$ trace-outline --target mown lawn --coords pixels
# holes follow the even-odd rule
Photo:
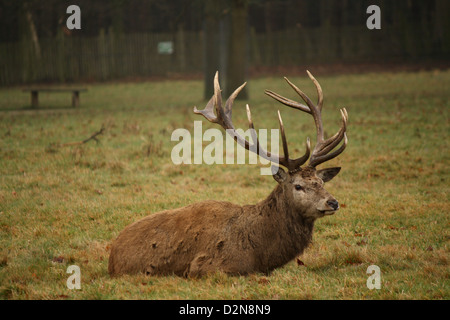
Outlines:
[[[171,141],[171,134],[177,127],[193,131],[194,120],[203,120],[203,131],[214,126],[192,111],[193,106],[204,108],[202,81],[91,84],[87,93],[82,93],[80,109],[71,109],[69,94],[41,94],[41,110],[29,110],[29,96],[18,88],[0,89],[0,299],[449,299],[449,193],[449,163],[450,70],[415,73],[379,73],[333,76],[317,76],[325,93],[324,120],[326,134],[331,135],[340,127],[339,107],[346,107],[349,113],[348,146],[344,154],[326,164],[343,166],[343,171],[326,187],[341,203],[342,209],[334,215],[317,221],[313,245],[299,258],[269,275],[229,276],[219,273],[202,278],[127,276],[110,279],[107,269],[110,243],[126,225],[152,213],[208,199],[226,200],[240,204],[255,203],[267,196],[277,183],[271,177],[259,175],[261,165],[173,165],[170,153],[177,142]],[[282,111],[291,153],[303,154],[305,137],[310,136],[314,143],[314,126],[310,116],[277,104],[262,92],[269,89],[294,99],[299,99],[280,77],[249,79],[250,100],[235,102],[233,117],[236,126],[246,128],[245,102],[250,104],[256,128],[278,128],[276,110]],[[66,285],[69,265],[78,265],[81,271],[81,290],[69,290]],[[381,271],[381,290],[369,290],[366,285],[369,265],[378,265]],[[315,101],[317,92],[306,74],[302,77],[289,77]],[[93,141],[80,145],[62,145],[86,139],[103,126],[106,130],[97,143]]]

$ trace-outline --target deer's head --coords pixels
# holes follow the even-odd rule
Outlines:
[[[220,125],[242,146],[251,151],[255,152],[260,156],[279,165],[272,167],[273,177],[280,185],[286,202],[298,212],[308,218],[318,218],[335,213],[340,208],[337,200],[325,190],[324,184],[336,176],[341,171],[339,167],[317,170],[318,165],[334,158],[344,151],[348,142],[346,134],[348,115],[345,108],[341,109],[342,124],[338,132],[332,137],[325,140],[321,114],[323,103],[323,93],[320,85],[308,70],[308,75],[315,85],[318,93],[318,101],[316,106],[310,98],[286,78],[287,82],[305,102],[306,106],[268,90],[264,92],[279,102],[290,107],[312,115],[316,127],[317,137],[317,143],[312,151],[309,137],[306,142],[306,151],[304,155],[295,159],[290,158],[283,122],[279,110],[278,116],[283,147],[284,156],[273,154],[265,150],[260,146],[252,120],[249,106],[247,104],[247,114],[253,142],[251,143],[237,133],[231,120],[232,106],[234,100],[246,83],[236,89],[226,102],[223,109],[220,89],[217,72],[214,80],[215,86],[215,93],[204,110],[198,110],[194,107],[194,112],[203,115],[207,120]],[[302,166],[309,158],[309,163],[303,167]],[[334,149],[343,141],[342,145],[338,149]]]
[[[339,203],[332,195],[328,193],[324,187],[324,183],[329,181],[340,172],[340,167],[317,170],[311,167],[307,167],[293,172],[287,172],[280,168],[273,167],[277,172],[272,176],[280,185],[285,202],[299,214],[306,218],[310,218],[315,219],[320,218],[326,215],[333,215],[339,208]]]
[[[346,128],[348,119],[348,115],[345,108],[341,109],[342,123],[340,130],[333,136],[328,139],[324,139],[324,134],[321,114],[323,103],[323,93],[320,85],[316,79],[307,71],[308,75],[315,85],[318,93],[318,100],[317,105],[314,105],[309,97],[286,78],[285,79],[288,83],[306,103],[307,106],[281,96],[267,89],[265,93],[276,100],[288,106],[307,113],[311,114],[315,123],[317,134],[317,142],[311,154],[310,140],[307,139],[305,155],[297,159],[290,159],[283,123],[279,112],[279,119],[284,152],[284,157],[278,159],[280,164],[288,169],[287,173],[280,167],[278,169],[272,169],[276,181],[282,186],[284,194],[298,211],[305,216],[313,218],[318,218],[335,213],[339,208],[339,204],[337,200],[325,190],[324,184],[334,178],[339,172],[341,168],[339,167],[316,170],[316,166],[329,160],[337,156],[344,151],[347,144]],[[301,167],[309,157],[309,162],[307,166]],[[339,145],[343,141],[341,147],[334,151],[332,150]]]

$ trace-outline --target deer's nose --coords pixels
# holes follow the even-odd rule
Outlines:
[[[333,199],[332,200],[328,200],[327,202],[327,206],[328,205],[335,210],[339,209],[339,204],[337,200]]]

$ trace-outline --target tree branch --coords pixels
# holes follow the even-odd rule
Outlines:
[[[96,137],[102,134],[103,134],[105,129],[103,125],[102,125],[101,129],[93,134],[88,138],[81,141],[65,143],[66,144],[61,144],[58,146],[62,147],[69,146],[85,144],[91,140],[95,140],[98,144],[99,140]]]

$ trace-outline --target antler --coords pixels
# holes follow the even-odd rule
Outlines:
[[[312,115],[314,120],[317,132],[317,141],[313,151],[308,165],[314,167],[337,156],[345,150],[348,140],[346,134],[346,129],[348,118],[346,108],[340,109],[342,120],[342,125],[339,131],[333,136],[326,140],[324,139],[324,135],[321,114],[323,103],[323,94],[321,86],[308,70],[307,73],[308,75],[315,85],[318,93],[318,101],[317,106],[313,104],[310,98],[305,94],[285,77],[285,79],[288,83],[305,102],[307,106],[284,97],[269,90],[264,91],[266,94],[283,104],[296,109],[303,111]],[[339,145],[343,138],[344,141],[340,148],[330,153],[335,147]]]
[[[246,106],[248,120],[253,142],[252,144],[237,133],[231,120],[232,110],[232,105],[236,97],[246,84],[245,83],[236,89],[227,100],[225,104],[225,108],[222,107],[222,102],[221,91],[218,78],[218,72],[216,72],[214,80],[214,94],[207,104],[204,110],[199,110],[194,106],[194,113],[203,115],[208,121],[221,125],[235,140],[239,144],[248,150],[256,153],[260,156],[266,159],[284,166],[290,171],[297,169],[308,160],[310,153],[310,141],[308,137],[306,144],[306,152],[302,157],[295,159],[290,159],[287,143],[285,135],[285,130],[279,110],[278,112],[278,116],[284,152],[284,156],[275,155],[265,150],[261,147],[256,134],[251,116],[250,107]]]

